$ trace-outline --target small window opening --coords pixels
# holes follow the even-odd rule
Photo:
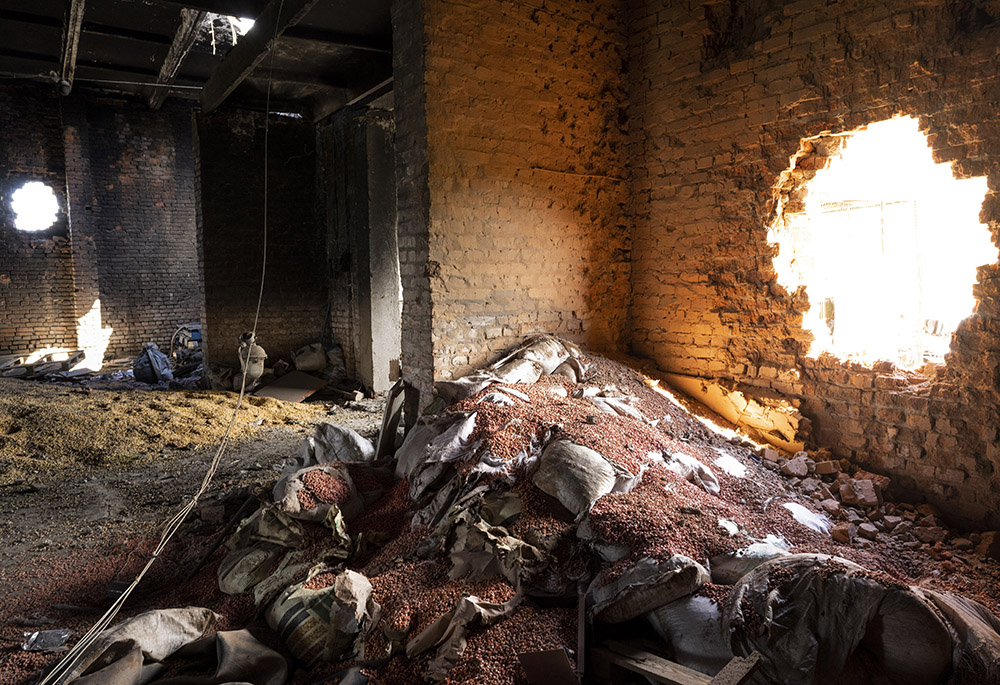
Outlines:
[[[11,208],[15,215],[15,227],[20,230],[30,232],[36,232],[45,230],[53,226],[56,222],[59,209],[58,201],[52,189],[44,183],[36,181],[30,181],[14,191],[11,197]]]
[[[901,117],[871,125],[847,136],[825,136],[804,140],[793,166],[779,182],[779,216],[769,233],[769,240],[780,248],[774,262],[779,282],[790,291],[805,286],[810,305],[802,324],[815,336],[809,354],[815,358],[823,353],[867,364],[885,360],[905,369],[918,369],[929,363],[942,363],[957,325],[974,311],[977,267],[998,260],[989,229],[978,220],[987,187],[986,178],[955,179],[949,164],[936,164],[915,118]]]

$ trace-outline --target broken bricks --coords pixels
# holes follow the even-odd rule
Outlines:
[[[808,459],[804,456],[797,456],[781,466],[781,473],[787,476],[803,478],[809,474]]]
[[[820,461],[816,462],[815,471],[816,475],[830,475],[835,474],[841,471],[841,467],[839,461],[828,460],[824,461]]]
[[[830,532],[833,539],[844,544],[850,544],[853,540],[857,533],[858,529],[855,524],[848,522],[841,522],[834,525]]]
[[[860,480],[851,479],[841,485],[839,489],[840,498],[843,504],[866,507],[875,507],[881,505],[881,492],[871,480],[864,479]]]

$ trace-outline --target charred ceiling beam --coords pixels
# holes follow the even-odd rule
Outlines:
[[[266,85],[269,76],[274,84],[294,85],[320,87],[345,88],[350,84],[345,77],[333,77],[310,73],[306,73],[275,69],[272,74],[269,70],[262,70],[248,76],[247,80]]]
[[[324,119],[350,107],[363,107],[392,90],[393,86],[393,78],[391,76],[346,102],[330,101],[314,108],[314,122],[318,123]]]
[[[362,51],[367,51],[385,54],[391,54],[391,39],[382,39],[338,33],[310,27],[296,26],[285,31],[285,37],[315,42]]]
[[[143,31],[89,22],[83,22],[81,29],[82,33],[105,37],[120,38],[162,45],[170,45],[170,38],[159,34]],[[30,27],[63,28],[63,21],[55,17],[34,14],[25,12],[5,10],[0,9],[0,20],[4,20],[28,25]]]
[[[159,45],[169,45],[171,41],[169,37],[159,34],[149,32],[85,22],[81,30],[87,34],[95,35],[104,37],[126,39],[149,43]]]
[[[273,47],[278,37],[288,28],[299,22],[319,0],[271,0],[261,14],[257,17],[253,27],[233,48],[216,68],[202,91],[201,102],[203,111],[207,113],[212,111],[220,105],[259,64]]]
[[[155,86],[149,88],[148,101],[149,107],[154,110],[158,110],[162,105],[170,91],[169,86],[173,83],[180,68],[195,42],[207,12],[184,8],[179,11],[181,20],[167,54],[161,66]]]
[[[71,92],[76,65],[77,55],[85,8],[85,0],[70,0],[63,27],[63,36],[60,62],[59,83],[60,94],[67,95]]]
[[[45,16],[24,12],[2,9],[0,12],[0,19],[41,26],[57,28],[62,28],[64,22],[56,17]]]
[[[0,48],[0,75],[7,77],[24,78],[30,78],[44,80],[51,83],[51,74],[57,66],[57,59],[51,55],[47,55],[4,48]]]

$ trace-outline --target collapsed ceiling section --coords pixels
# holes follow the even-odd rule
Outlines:
[[[270,110],[293,112],[317,120],[378,87],[387,87],[391,77],[391,26],[388,0],[357,3],[344,0],[83,0],[38,0],[28,5],[18,0],[0,0],[0,32],[5,38],[0,50],[0,77],[50,81],[64,95],[81,85],[141,96],[155,109],[169,96],[199,100],[203,111],[211,111],[227,100],[263,110],[271,80]]]

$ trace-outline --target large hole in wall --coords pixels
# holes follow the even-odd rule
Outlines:
[[[11,196],[10,207],[14,215],[14,225],[19,230],[29,232],[43,231],[53,226],[57,219],[59,208],[59,203],[51,187],[39,181],[30,181],[15,190]]]
[[[802,323],[814,337],[808,356],[817,357],[824,353],[864,364],[887,360],[904,369],[918,369],[929,363],[942,363],[957,325],[974,311],[977,267],[997,261],[997,248],[993,245],[988,227],[978,221],[988,182],[983,177],[956,179],[949,164],[935,164],[927,140],[913,117],[897,117],[845,135],[824,135],[804,140],[793,164],[779,181],[779,211],[768,238],[780,248],[773,262],[780,283],[791,292],[804,285],[810,305]]]

